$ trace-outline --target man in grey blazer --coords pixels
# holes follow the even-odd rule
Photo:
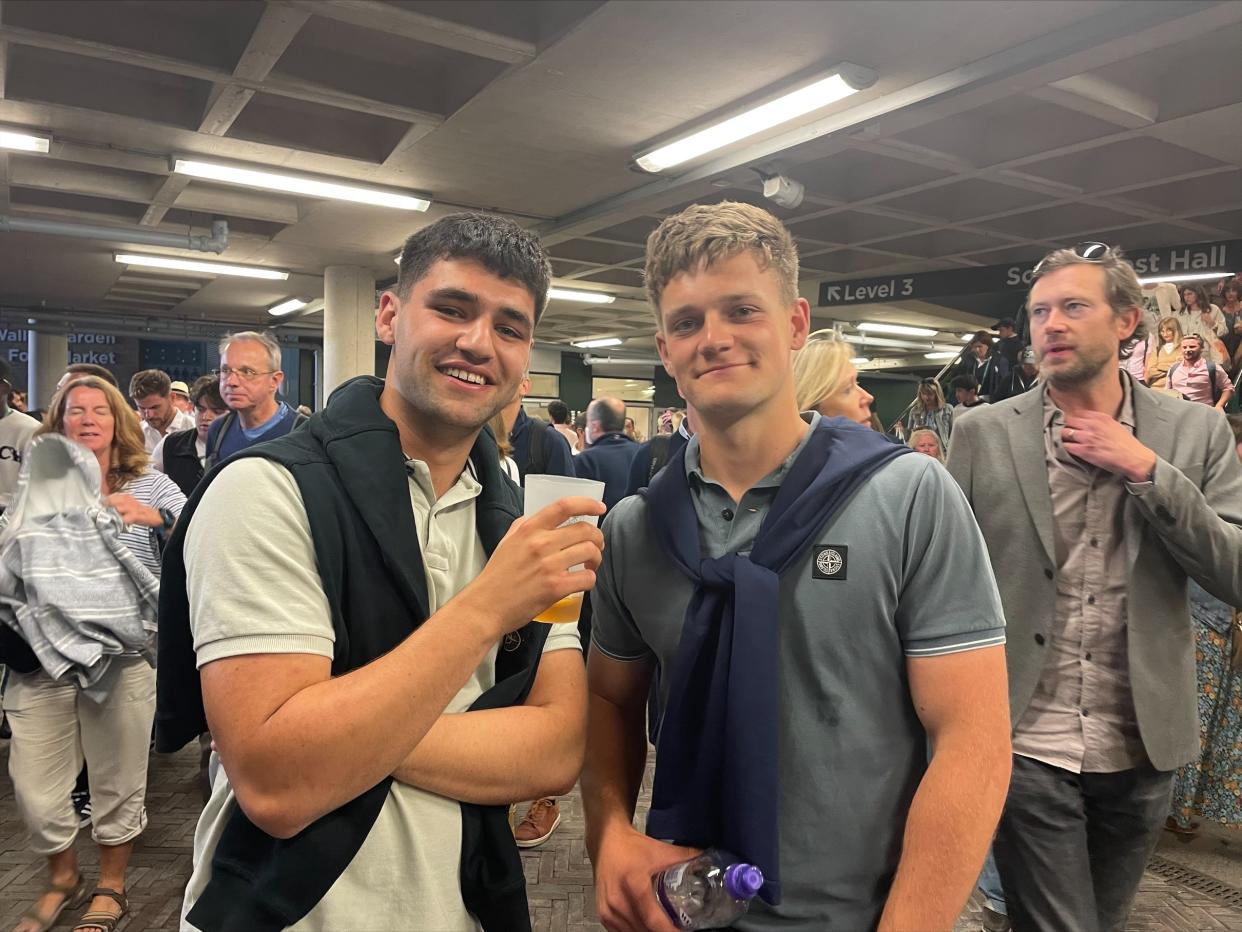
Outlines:
[[[1014,931],[1122,930],[1167,809],[1174,770],[1199,755],[1193,630],[1187,600],[1188,576],[1228,604],[1242,604],[1242,473],[1226,419],[1211,408],[1152,393],[1119,368],[1119,349],[1140,319],[1141,289],[1132,267],[1102,243],[1051,252],[1037,268],[1027,307],[1044,385],[1029,393],[971,411],[956,420],[947,463],[971,504],[990,551],[1008,625],[1007,653],[1014,756],[1013,775],[994,850]]]

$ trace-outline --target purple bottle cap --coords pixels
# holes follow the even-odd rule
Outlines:
[[[754,865],[743,863],[735,863],[726,868],[724,880],[725,888],[734,899],[741,900],[749,900],[756,896],[764,883],[764,876],[760,868]]]

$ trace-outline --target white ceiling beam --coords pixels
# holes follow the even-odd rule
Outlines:
[[[379,101],[298,79],[282,77],[257,80],[236,76],[230,72],[169,57],[100,42],[38,31],[19,27],[0,25],[0,39],[11,43],[87,57],[119,64],[124,64],[226,86],[233,86],[356,112],[412,123],[429,123],[434,126],[443,121],[443,114]]]
[[[311,14],[307,11],[269,4],[265,7],[260,19],[233,71],[234,79],[263,83]],[[234,123],[256,92],[253,88],[232,84],[214,84],[198,130],[201,134],[223,136]],[[191,181],[187,176],[170,175],[164,182],[140,220],[140,225],[157,226]]]
[[[1136,129],[1154,124],[1158,115],[1158,104],[1153,100],[1130,89],[1091,74],[1080,74],[1054,82],[1042,88],[1037,88],[1027,92],[1030,97],[1130,129]]]
[[[278,5],[296,8],[321,17],[509,64],[518,64],[532,61],[538,52],[535,44],[498,33],[442,19],[437,17],[367,0],[277,0]]]

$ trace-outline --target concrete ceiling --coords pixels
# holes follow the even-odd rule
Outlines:
[[[359,264],[388,279],[399,242],[416,228],[462,206],[505,212],[542,232],[560,283],[618,295],[608,306],[552,302],[538,337],[551,343],[614,335],[646,354],[654,326],[641,294],[644,238],[661,217],[691,202],[735,198],[765,205],[785,220],[799,241],[807,297],[821,280],[981,266],[1035,258],[1052,246],[1098,237],[1135,247],[1242,237],[1242,2],[1099,0],[885,2],[476,0],[472,2],[315,0],[137,2],[0,0],[0,124],[52,133],[48,155],[0,154],[0,213],[118,226],[116,243],[25,233],[0,233],[0,305],[61,308],[80,325],[121,318],[228,325],[269,323],[263,309],[289,296],[320,297],[326,265]],[[800,123],[718,153],[665,179],[635,171],[629,160],[645,146],[792,80],[843,61],[876,70],[876,85]],[[425,192],[434,203],[425,215],[266,192],[170,175],[168,157],[176,152]],[[206,233],[211,217],[228,218],[231,242],[222,259],[290,269],[289,282],[267,282],[148,272],[112,262],[127,229]],[[834,320],[883,320],[965,332],[986,321],[976,308],[901,301],[832,311]],[[756,168],[782,171],[806,185],[807,197],[795,211],[764,201]],[[203,258],[202,253],[150,247],[142,251]],[[317,317],[291,325],[315,330]]]

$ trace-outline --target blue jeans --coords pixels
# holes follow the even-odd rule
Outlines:
[[[977,884],[978,888],[983,897],[988,908],[1002,915],[1008,915],[1002,886],[993,851],[990,847],[982,871]]]

